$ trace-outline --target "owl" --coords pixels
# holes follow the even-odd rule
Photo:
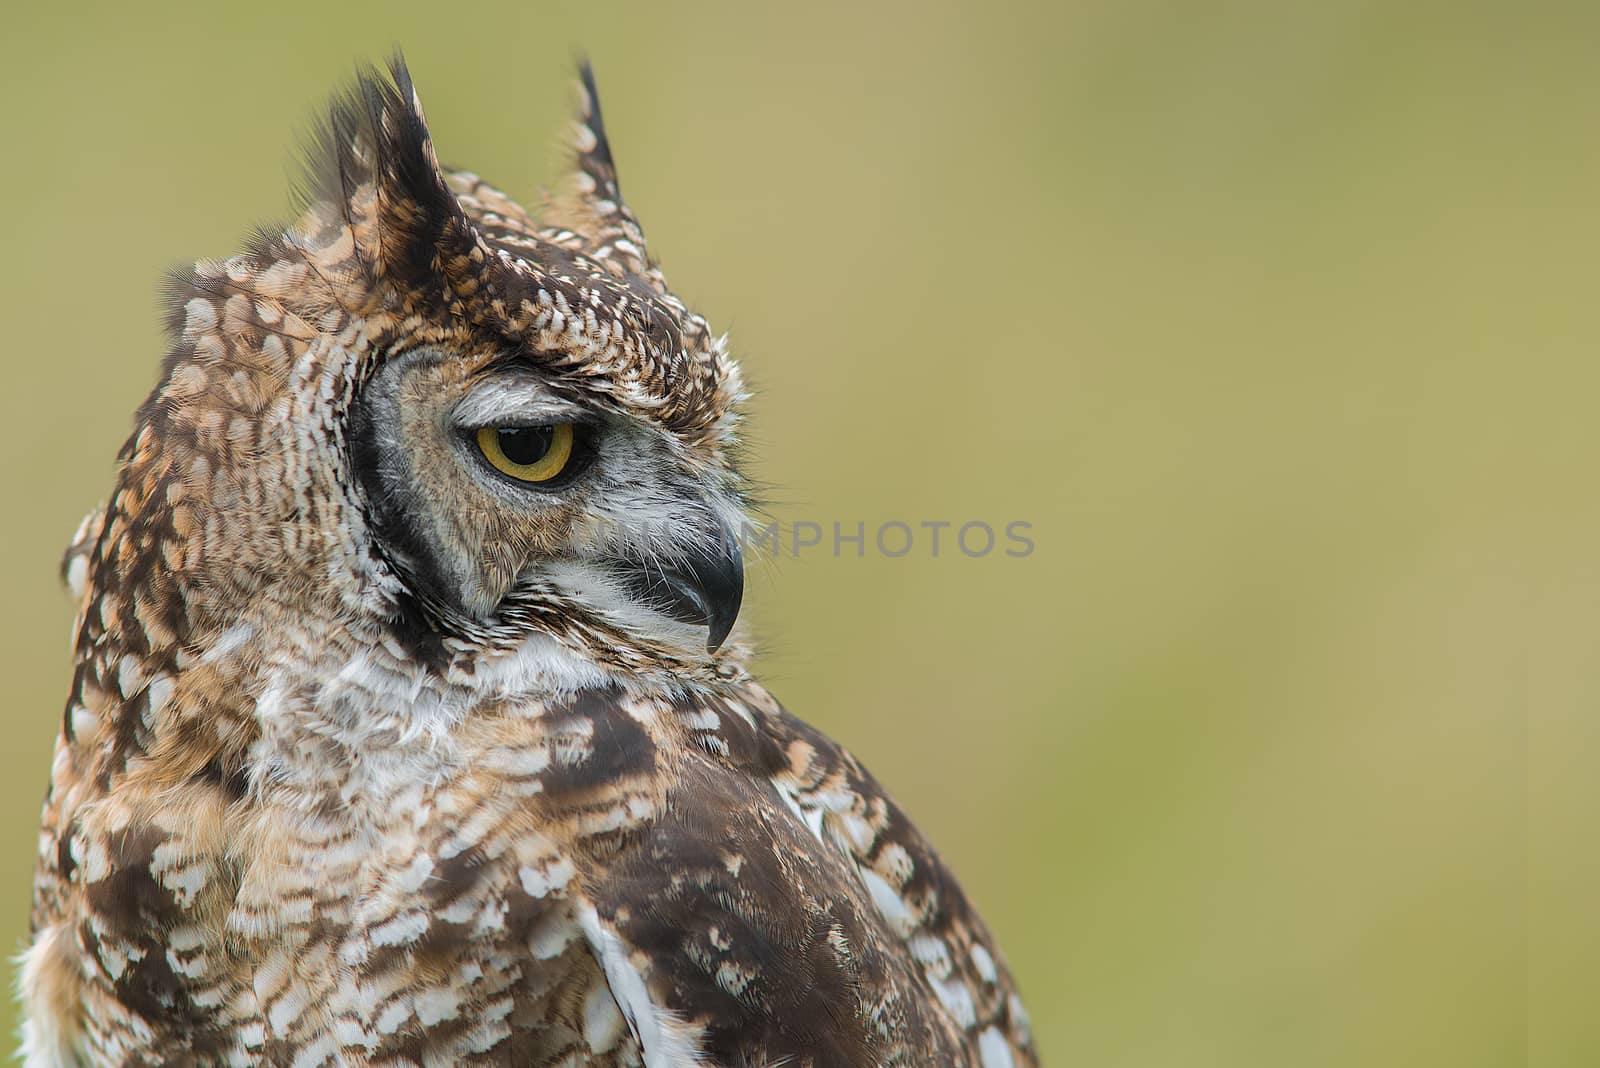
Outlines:
[[[742,529],[752,504],[737,463],[745,388],[725,341],[670,291],[621,195],[591,73],[583,67],[572,165],[566,183],[530,212],[471,172],[441,168],[406,66],[398,58],[336,97],[311,147],[299,215],[226,260],[200,262],[171,285],[170,353],[123,449],[110,499],[82,524],[63,564],[77,603],[74,670],[39,833],[30,943],[20,972],[28,1066],[578,1066],[854,1068],[925,1065],[1020,1068],[1037,1063],[1025,1012],[999,950],[940,857],[873,777],[844,748],[785,711],[749,672],[750,649],[734,629],[743,593]]]

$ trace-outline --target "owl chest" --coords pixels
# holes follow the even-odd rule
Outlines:
[[[542,837],[530,827],[515,835],[497,816],[499,800],[453,782],[433,789],[410,776],[363,784],[364,792],[313,812],[294,811],[269,821],[245,865],[226,934],[248,975],[248,987],[266,1041],[299,1050],[327,1040],[376,1060],[407,1057],[417,1063],[533,1063],[562,1046],[561,1034],[582,1032],[582,1005],[599,975],[567,895],[574,863],[549,847],[535,852],[525,839]],[[518,1045],[531,1060],[503,1060]]]
[[[509,819],[499,789],[482,796],[459,782],[410,772],[328,784],[334,790],[280,792],[258,810],[234,815],[223,853],[203,863],[216,878],[207,890],[183,900],[169,893],[144,895],[153,906],[120,946],[125,965],[119,1000],[136,1000],[141,1017],[184,1048],[246,1057],[249,1063],[292,1063],[309,1049],[335,1050],[345,1063],[399,1062],[496,1065],[542,1063],[594,1038],[595,1021],[617,1024],[613,1050],[622,1057],[631,1040],[613,1012],[600,969],[586,947],[573,898],[575,863],[537,828]],[[160,984],[151,984],[155,962],[162,962]]]

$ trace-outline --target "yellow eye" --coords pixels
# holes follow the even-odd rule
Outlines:
[[[567,466],[572,457],[575,436],[573,423],[539,427],[485,427],[476,432],[476,444],[488,462],[501,472],[520,481],[535,483],[548,482],[560,474]]]

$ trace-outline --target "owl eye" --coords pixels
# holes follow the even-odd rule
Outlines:
[[[567,469],[574,453],[575,429],[571,422],[552,425],[533,427],[485,427],[476,431],[475,442],[482,455],[495,469],[516,480],[529,483],[548,483]]]

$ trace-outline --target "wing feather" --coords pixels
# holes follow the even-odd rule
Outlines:
[[[600,921],[627,947],[656,1004],[697,1029],[707,1062],[721,1066],[789,1064],[799,1068],[863,1068],[870,1065],[968,1065],[983,1068],[1036,1065],[1028,1024],[1009,972],[992,938],[936,852],[870,774],[846,750],[783,710],[764,692],[752,687],[735,698],[685,698],[672,709],[686,745],[674,746],[669,786],[654,818],[630,832],[590,885]]]

